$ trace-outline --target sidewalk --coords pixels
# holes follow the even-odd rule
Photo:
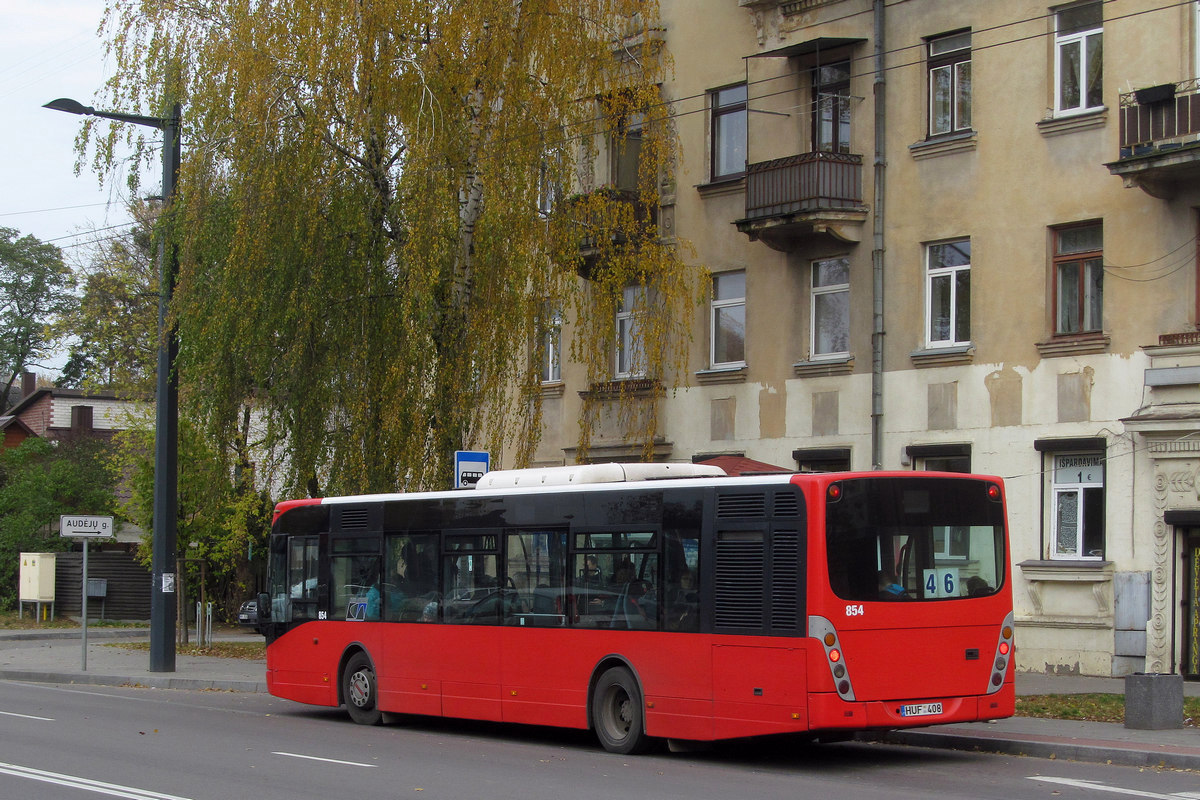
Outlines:
[[[148,638],[148,631],[121,629],[90,629],[86,672],[83,668],[80,630],[0,631],[0,680],[115,686],[137,686],[166,689],[208,689],[265,693],[265,667],[262,661],[196,656],[177,656],[174,673],[150,673],[148,652],[111,647],[105,643]],[[1119,724],[1016,717],[993,722],[958,724],[903,730],[862,737],[869,740],[925,747],[990,752],[1101,763],[1200,770],[1200,726],[1156,731],[1130,730]],[[1020,695],[1100,693],[1124,694],[1123,679],[1017,673],[1017,690]],[[258,636],[250,633],[227,633],[217,638],[250,641]],[[1187,696],[1200,696],[1200,683],[1184,683]]]
[[[244,659],[177,655],[174,673],[149,672],[149,652],[109,646],[116,641],[148,641],[149,629],[88,628],[87,669],[83,670],[83,653],[80,629],[50,629],[46,631],[0,631],[0,679],[17,681],[112,686],[137,686],[165,689],[208,689],[251,692],[266,692],[265,662]],[[234,632],[215,636],[219,640],[262,641],[258,634]]]

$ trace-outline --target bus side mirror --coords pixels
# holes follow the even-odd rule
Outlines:
[[[265,593],[261,593],[257,595],[257,618],[260,624],[271,621],[271,599],[269,594]]]

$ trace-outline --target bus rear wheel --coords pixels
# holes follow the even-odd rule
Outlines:
[[[348,714],[355,723],[367,725],[375,725],[381,721],[382,715],[377,705],[378,695],[376,676],[370,660],[365,653],[358,652],[349,660],[343,673],[342,684],[343,695]]]
[[[645,734],[642,695],[636,679],[630,670],[624,667],[613,667],[602,673],[594,688],[591,701],[593,722],[597,736],[601,744],[607,751],[620,754],[632,754],[646,751],[653,741]]]

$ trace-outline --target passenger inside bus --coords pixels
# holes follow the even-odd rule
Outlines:
[[[880,571],[879,576],[879,599],[884,600],[893,600],[908,599],[910,596],[903,586],[899,584],[894,576],[885,571]]]

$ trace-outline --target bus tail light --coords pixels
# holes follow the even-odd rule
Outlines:
[[[998,637],[992,671],[986,693],[991,694],[999,691],[1003,684],[1014,650],[1014,615],[1011,611],[1005,619]]]
[[[847,668],[837,632],[831,622],[826,618],[814,615],[808,617],[808,627],[809,635],[821,643],[823,647],[826,659],[837,693],[842,699],[851,701],[855,699],[853,687]]]

